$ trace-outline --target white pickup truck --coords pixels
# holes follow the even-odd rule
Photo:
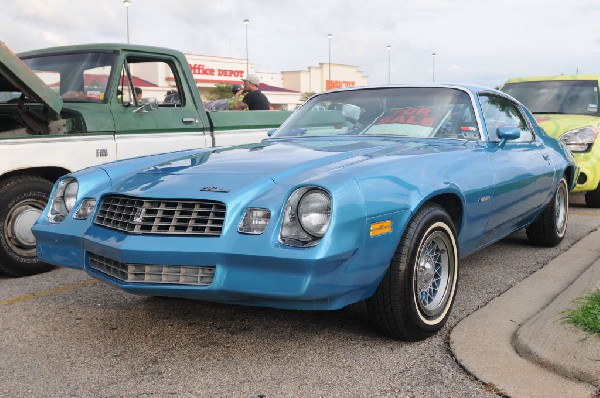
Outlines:
[[[98,44],[51,48],[15,55],[0,41],[0,273],[10,276],[24,276],[46,271],[53,267],[37,260],[35,242],[31,227],[45,207],[54,182],[61,175],[90,166],[110,161],[144,155],[185,149],[251,143],[267,137],[266,130],[278,126],[289,116],[289,112],[277,111],[231,112],[208,113],[203,107],[192,73],[183,54],[170,49],[134,45]],[[160,99],[153,97],[138,99],[135,94],[136,82],[149,70],[165,74],[175,93]]]

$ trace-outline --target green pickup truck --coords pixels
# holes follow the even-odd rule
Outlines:
[[[31,228],[45,206],[54,181],[66,173],[105,162],[138,156],[185,149],[243,144],[259,141],[267,137],[266,130],[279,126],[291,113],[282,111],[227,112],[207,112],[203,107],[200,95],[185,56],[177,51],[157,47],[115,44],[94,44],[52,48],[27,52],[16,55],[0,41],[0,273],[10,276],[22,276],[47,271],[52,267],[37,260],[35,242]],[[135,94],[139,82],[151,82],[160,79],[168,82],[169,87],[150,86],[141,98]]]

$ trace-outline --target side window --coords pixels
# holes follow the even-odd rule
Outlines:
[[[534,140],[534,135],[517,105],[508,99],[499,96],[487,95],[481,95],[480,100],[487,130],[491,138],[497,138],[497,129],[501,127],[518,127],[520,130],[520,138],[512,142],[530,142]]]
[[[139,105],[148,102],[156,101],[159,107],[179,107],[184,105],[184,100],[183,92],[181,88],[181,79],[175,67],[171,62],[164,60],[159,60],[137,57],[128,57],[126,64],[122,70],[119,84],[118,101],[126,104],[128,103]],[[164,85],[166,80],[167,86]]]

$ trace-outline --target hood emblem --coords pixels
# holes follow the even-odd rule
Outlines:
[[[203,187],[198,190],[203,191],[216,192],[227,193],[231,191],[229,190],[224,188],[214,187]]]

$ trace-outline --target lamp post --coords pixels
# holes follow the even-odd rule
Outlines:
[[[330,32],[327,36],[328,40],[328,79],[330,85],[331,83],[331,40],[333,36]],[[326,89],[328,88],[326,83]]]
[[[123,5],[126,9],[126,17],[127,35],[127,41],[128,45],[130,43],[129,26],[129,22],[128,11],[129,7],[131,4],[131,0],[123,0]]]
[[[432,54],[432,82],[435,82],[435,58],[436,54],[434,51]]]
[[[249,65],[248,46],[248,26],[250,22],[250,20],[248,19],[244,19],[243,22],[245,26],[245,30],[246,52],[246,75],[250,74],[249,73]]]
[[[392,83],[391,82],[391,46],[389,45],[387,45],[386,50],[387,48],[388,56],[388,84]]]

